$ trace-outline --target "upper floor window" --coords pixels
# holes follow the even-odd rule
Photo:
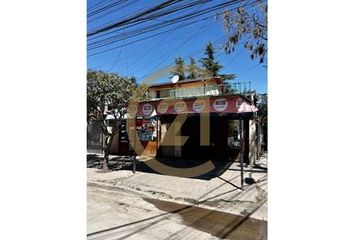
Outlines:
[[[170,97],[170,89],[165,89],[163,90],[158,90],[157,92],[157,96],[155,97],[160,98],[165,98]]]

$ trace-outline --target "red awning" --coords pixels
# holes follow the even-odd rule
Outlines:
[[[142,116],[149,117],[156,115],[174,114],[189,113],[202,113],[206,112],[217,113],[237,113],[256,112],[258,109],[253,105],[245,101],[242,97],[238,95],[232,96],[221,96],[199,97],[195,98],[175,99],[165,99],[154,101],[147,101],[136,103],[130,103],[128,109],[128,113],[130,117],[138,116]]]

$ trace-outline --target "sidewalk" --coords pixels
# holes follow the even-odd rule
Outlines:
[[[134,175],[131,170],[121,170],[104,173],[100,170],[95,168],[87,168],[87,177],[88,185],[106,188],[110,190],[127,191],[149,198],[156,199],[197,206],[218,211],[241,215],[250,215],[250,217],[262,220],[267,220],[267,157],[263,156],[257,163],[257,167],[251,168],[244,168],[244,177],[246,180],[244,186],[244,191],[240,190],[241,185],[240,168],[238,163],[234,163],[221,175],[208,180],[185,178],[142,172],[136,172]]]

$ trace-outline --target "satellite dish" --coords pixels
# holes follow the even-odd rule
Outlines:
[[[180,76],[176,75],[172,77],[171,82],[173,83],[177,83],[179,79],[179,77]]]

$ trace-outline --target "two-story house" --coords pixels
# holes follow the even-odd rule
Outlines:
[[[159,83],[149,86],[145,101],[129,104],[128,111],[129,118],[134,120],[135,129],[137,138],[130,136],[130,141],[139,141],[142,155],[154,156],[158,158],[177,158],[203,160],[208,159],[224,161],[237,161],[241,145],[241,120],[243,120],[243,140],[244,159],[246,163],[255,160],[256,143],[255,138],[256,131],[254,118],[257,109],[246,95],[250,93],[249,83],[226,84],[218,77],[213,78],[180,80],[176,82]]]

